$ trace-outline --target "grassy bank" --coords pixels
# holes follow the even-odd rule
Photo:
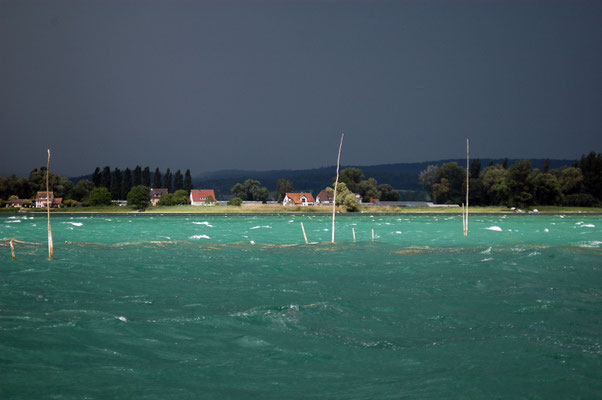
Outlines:
[[[219,205],[211,206],[169,206],[165,207],[159,206],[149,208],[146,212],[157,213],[243,213],[325,213],[332,212],[332,208],[327,206],[283,206],[280,204],[244,204],[240,206],[223,206]]]
[[[244,204],[240,207],[234,206],[157,206],[146,209],[144,213],[193,213],[216,214],[249,214],[272,213],[331,213],[332,209],[330,206],[283,206],[279,204]],[[461,214],[461,208],[457,207],[393,207],[361,206],[360,213],[432,213]],[[51,213],[137,213],[138,211],[130,207],[121,207],[113,206],[81,207],[51,209]],[[535,206],[528,209],[530,213],[535,208],[541,213],[602,213],[602,208],[547,206]],[[496,206],[488,207],[470,207],[470,213],[516,213],[507,207]],[[29,213],[45,213],[46,209],[40,208],[38,209],[23,209]],[[20,209],[0,209],[1,213],[17,213]],[[345,212],[344,208],[339,208],[339,212]]]
[[[188,205],[184,206],[159,206],[148,208],[146,213],[238,213],[242,214],[247,213],[332,213],[332,206],[283,206],[279,204],[244,204],[240,207],[232,206],[192,206]],[[461,213],[461,207],[400,207],[360,206],[360,213],[436,213],[457,214]],[[529,213],[536,208],[541,213],[602,213],[602,208],[570,207],[548,206],[535,206],[528,209]],[[499,206],[488,206],[486,207],[470,207],[470,213],[515,213],[516,211],[507,207]],[[338,212],[346,212],[343,207],[339,207]]]
[[[79,207],[71,207],[55,208],[51,208],[51,213],[120,213],[137,212],[135,208],[129,207],[122,207],[114,205],[110,205],[108,206],[101,206]],[[22,208],[23,212],[32,213],[46,213],[48,209],[44,208],[28,208],[23,210]],[[14,212],[18,212],[18,209],[14,209]]]

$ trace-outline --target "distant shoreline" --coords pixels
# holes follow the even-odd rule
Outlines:
[[[139,211],[124,207],[89,207],[73,208],[51,209],[52,215],[65,214],[134,214],[138,215],[153,214],[166,214],[170,215],[189,214],[234,214],[245,215],[268,214],[306,214],[329,215],[333,212],[331,206],[284,206],[273,204],[253,204],[238,207],[234,206],[186,206],[152,207],[143,211]],[[602,214],[602,208],[542,206],[535,206],[525,210],[516,211],[505,207],[469,207],[470,214],[585,214]],[[347,214],[351,215],[372,214],[461,214],[461,208],[457,207],[396,207],[362,206],[359,212],[347,212],[340,210],[336,213],[340,215]],[[20,212],[16,209],[2,210],[1,214],[41,214],[46,213],[46,209],[28,209]]]

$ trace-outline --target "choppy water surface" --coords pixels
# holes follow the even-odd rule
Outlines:
[[[363,215],[338,216],[336,245],[326,243],[331,237],[329,216],[312,215],[229,216],[92,215],[52,216],[56,259],[47,261],[45,217],[41,216],[0,216],[0,398],[176,399],[193,398],[353,399],[422,398],[602,398],[602,217],[577,215],[472,215],[469,238],[462,237],[461,217],[446,215]],[[7,238],[37,243],[16,245],[17,260],[11,261]],[[299,222],[303,222],[311,243],[305,246]],[[357,243],[353,243],[351,228],[356,228]],[[375,229],[375,242],[371,243],[371,229]]]

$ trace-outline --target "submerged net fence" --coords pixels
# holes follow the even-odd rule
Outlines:
[[[136,249],[186,248],[191,249],[211,251],[235,248],[279,249],[289,248],[312,249],[318,252],[342,252],[349,251],[350,246],[368,246],[373,247],[384,246],[380,250],[392,255],[416,255],[420,254],[427,255],[465,253],[479,253],[485,255],[496,253],[545,250],[546,249],[562,249],[585,254],[602,255],[602,249],[588,246],[528,244],[515,243],[509,246],[485,246],[481,245],[456,247],[446,246],[420,246],[416,245],[400,246],[394,246],[389,243],[381,244],[370,242],[343,242],[335,245],[330,242],[317,242],[278,244],[247,242],[219,243],[213,242],[201,242],[183,239],[170,239],[168,240],[140,240],[112,243],[104,243],[77,241],[65,241],[60,247],[99,249],[121,249],[125,248]],[[26,241],[12,238],[0,240],[0,247],[9,248],[14,259],[20,255],[30,256],[36,254],[33,250],[42,250],[46,243]]]

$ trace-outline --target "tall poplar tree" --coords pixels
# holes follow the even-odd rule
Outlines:
[[[592,195],[597,202],[602,202],[602,153],[596,153],[592,151],[588,154],[582,156],[579,162],[579,166],[582,170],[583,178],[584,191]]]
[[[180,170],[177,170],[174,176],[174,192],[178,190],[184,189],[183,188],[184,184],[183,181],[183,177]]]
[[[105,166],[103,169],[101,177],[101,181],[100,186],[107,188],[110,192],[111,184],[111,171],[109,166]]]
[[[101,183],[101,174],[99,166],[98,168],[97,166],[92,175],[92,182],[94,183],[95,187],[99,187]]]
[[[277,180],[276,192],[274,197],[277,202],[282,202],[286,193],[289,192],[294,192],[294,187],[291,181],[288,180],[283,178],[281,178]]]
[[[156,189],[159,188],[163,188],[162,183],[162,177],[159,168],[157,167],[154,173],[153,180],[153,185],[152,187]]]
[[[473,159],[470,165],[470,178],[473,179],[478,179],[480,175],[481,167],[481,163],[480,159],[476,158],[477,159]]]
[[[172,176],[169,168],[167,168],[167,169],[164,176],[164,188],[166,188],[170,193],[173,192],[172,181]]]
[[[131,170],[127,167],[123,173],[122,177],[121,194],[120,199],[126,199],[128,194],[132,187],[132,177]]]
[[[185,190],[189,193],[191,192],[192,188],[192,183],[191,174],[189,169],[187,169],[185,173],[184,184],[184,190]]]
[[[134,170],[133,175],[133,180],[132,185],[134,186],[138,186],[142,184],[142,180],[141,167],[138,165],[137,165]]]
[[[119,168],[115,168],[112,175],[110,193],[111,191],[111,198],[114,200],[119,200],[121,197],[122,174]]]
[[[150,169],[147,165],[142,172],[142,185],[143,185],[150,188],[151,184],[150,175]]]

